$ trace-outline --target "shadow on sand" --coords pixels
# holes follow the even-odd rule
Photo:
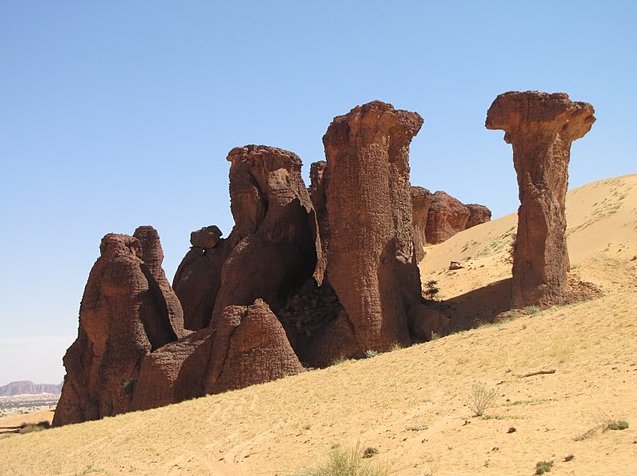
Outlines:
[[[450,317],[451,321],[447,330],[447,334],[470,329],[486,323],[493,323],[498,314],[511,310],[511,290],[512,278],[507,278],[444,301],[441,305],[442,311]]]

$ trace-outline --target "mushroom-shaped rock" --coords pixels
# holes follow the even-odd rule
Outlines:
[[[587,103],[571,101],[566,93],[552,93],[532,92],[508,92],[496,97],[487,114],[486,125],[487,129],[500,129],[505,131],[504,140],[513,146],[513,160],[519,188],[520,206],[518,212],[518,228],[513,263],[512,299],[515,307],[556,303],[562,300],[566,289],[569,261],[565,236],[566,225],[565,200],[568,184],[568,171],[571,143],[588,132],[595,120],[593,106]]]
[[[330,234],[327,271],[330,282],[353,325],[355,335],[361,350],[387,350],[397,343],[404,345],[410,343],[406,313],[411,303],[420,297],[420,282],[414,254],[414,237],[410,191],[408,154],[410,142],[422,126],[423,120],[417,113],[394,109],[390,104],[376,101],[354,108],[347,115],[335,117],[323,138],[330,176],[326,194]]]

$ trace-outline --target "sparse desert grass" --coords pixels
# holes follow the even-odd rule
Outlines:
[[[629,428],[629,422],[623,419],[616,419],[609,417],[607,413],[603,412],[599,412],[593,419],[597,421],[591,428],[574,438],[575,441],[582,441],[598,434],[604,433],[610,430],[613,431],[620,431]]]
[[[467,401],[467,405],[473,413],[473,416],[478,417],[483,416],[485,410],[494,404],[497,393],[496,389],[487,387],[483,384],[475,384],[472,389]]]
[[[329,456],[325,462],[317,466],[303,469],[296,472],[296,476],[386,476],[390,474],[387,466],[377,461],[372,462],[367,460],[379,452],[376,448],[369,447],[362,451],[360,445],[348,448],[337,447],[331,451]]]

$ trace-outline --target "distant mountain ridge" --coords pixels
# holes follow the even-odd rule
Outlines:
[[[23,395],[47,393],[59,395],[61,393],[62,383],[58,384],[36,384],[30,381],[14,381],[0,387],[0,396],[6,396]]]

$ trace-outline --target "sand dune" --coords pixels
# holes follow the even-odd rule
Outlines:
[[[528,309],[512,320],[453,334],[432,342],[264,384],[166,407],[0,440],[0,474],[204,474],[285,475],[321,460],[338,444],[378,448],[379,454],[372,458],[390,466],[392,474],[419,475],[533,474],[538,461],[553,461],[552,474],[631,474],[637,467],[637,237],[637,174],[596,182],[569,192],[567,204],[569,248],[573,273],[603,289],[605,296],[593,300],[544,310]],[[421,266],[423,282],[436,279],[443,298],[460,309],[494,315],[502,301],[510,273],[507,257],[516,217],[511,215],[460,233],[444,243],[426,248],[427,254]],[[497,392],[484,417],[474,417],[467,404],[477,383]],[[604,430],[608,420],[628,420],[630,428],[620,431]],[[448,272],[449,261],[462,261],[464,269]],[[537,371],[554,371],[527,377],[523,376]]]

